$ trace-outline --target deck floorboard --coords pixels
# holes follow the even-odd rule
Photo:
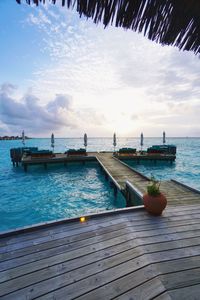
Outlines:
[[[145,210],[134,210],[126,214],[110,215],[107,223],[107,216],[94,217],[85,224],[77,222],[60,225],[55,231],[53,224],[47,229],[41,231],[43,235],[39,237],[40,230],[7,237],[2,239],[3,244],[0,265],[0,299],[83,299],[111,299],[115,297],[119,299],[151,299],[156,297],[162,299],[175,299],[184,293],[184,288],[188,294],[188,286],[194,286],[193,294],[199,293],[200,277],[200,215],[199,211],[200,205],[193,205],[189,206],[168,207],[161,217],[153,217],[147,214]],[[49,239],[48,229],[51,234]]]

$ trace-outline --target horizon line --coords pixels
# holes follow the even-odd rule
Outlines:
[[[167,136],[166,139],[171,138],[200,138],[200,136]],[[78,139],[83,138],[83,136],[73,137],[58,137],[54,136],[55,139]],[[88,136],[88,138],[104,138],[109,139],[114,137],[111,136]],[[117,138],[132,138],[137,139],[139,138],[140,140],[140,136],[117,136]],[[29,138],[34,139],[41,139],[46,138],[44,139],[49,139],[52,137],[30,137],[29,135]],[[162,136],[144,136],[144,140],[146,138],[161,138],[162,140]]]

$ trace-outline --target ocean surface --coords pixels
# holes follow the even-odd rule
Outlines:
[[[21,141],[0,141],[0,231],[16,228],[42,222],[69,217],[73,217],[95,212],[113,209],[126,206],[123,198],[119,193],[116,199],[110,185],[105,179],[97,163],[75,164],[69,164],[65,167],[61,165],[48,166],[47,171],[41,166],[30,166],[26,174],[21,167],[17,168],[12,166],[9,152],[11,148],[23,146]],[[147,176],[155,176],[158,180],[175,179],[200,190],[200,138],[167,138],[167,144],[173,144],[177,146],[177,156],[176,160],[172,165],[168,162],[154,163],[144,163],[138,164],[128,161],[131,166]],[[113,151],[112,138],[88,138],[88,151]],[[78,148],[83,147],[83,138],[76,138],[62,139],[55,139],[55,152],[63,152],[70,148]],[[140,149],[140,138],[118,138],[116,150],[122,147],[132,147]],[[26,141],[26,146],[36,146],[42,149],[50,149],[50,138],[44,138],[40,139],[31,139]],[[162,144],[162,138],[144,138],[144,150],[148,147],[154,144]]]

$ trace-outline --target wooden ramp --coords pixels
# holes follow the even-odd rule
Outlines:
[[[89,219],[85,224],[77,221],[70,223],[54,224],[50,226],[12,234],[6,237],[1,237],[0,242],[0,296],[1,300],[50,299],[68,300],[73,299],[88,300],[129,299],[143,300],[154,299],[199,299],[200,291],[200,205],[191,206],[168,207],[162,217],[153,217],[149,215],[142,209],[134,209],[127,212],[122,211],[115,214],[109,214]]]
[[[126,181],[129,181],[132,186],[142,194],[146,193],[147,187],[150,179],[129,167],[125,164],[115,158],[113,158],[112,153],[99,153],[95,155],[100,163],[111,177],[115,180],[122,190],[124,190],[126,186]],[[166,196],[168,201],[168,205],[185,205],[200,204],[200,192],[194,189],[192,189],[177,182],[170,180],[166,181],[161,181],[161,190]]]

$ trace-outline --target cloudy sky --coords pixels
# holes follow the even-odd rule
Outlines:
[[[191,52],[181,52],[174,47],[162,46],[148,40],[140,34],[118,28],[111,27],[104,29],[102,25],[95,25],[91,20],[80,19],[76,12],[62,8],[59,4],[35,7],[24,4],[19,5],[12,0],[0,1],[0,37],[1,45],[0,68],[0,135],[11,134],[21,134],[23,128],[28,136],[42,137],[49,136],[52,130],[57,137],[80,137],[85,131],[90,136],[112,136],[114,131],[119,136],[139,136],[142,130],[145,136],[161,136],[164,129],[169,136],[200,136],[200,59]]]

